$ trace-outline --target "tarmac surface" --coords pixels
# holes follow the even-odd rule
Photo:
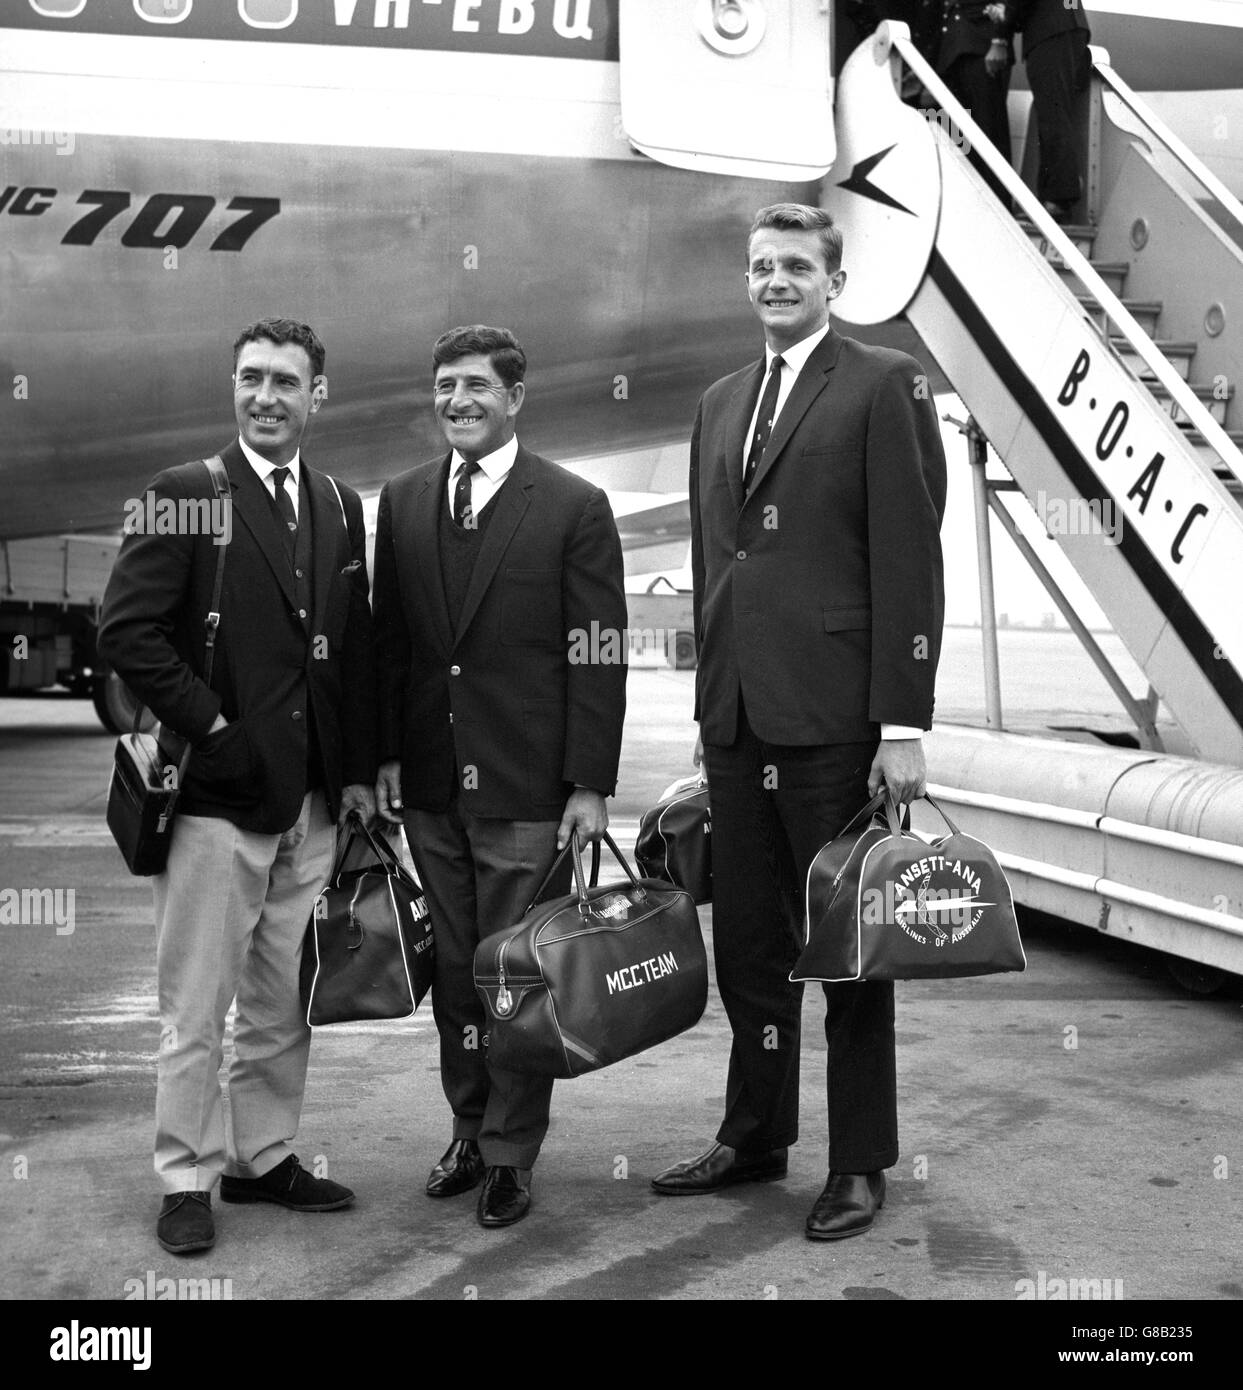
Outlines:
[[[0,1296],[8,1299],[121,1300],[161,1279],[218,1279],[234,1300],[363,1299],[668,1299],[1009,1300],[1077,1279],[1117,1300],[1243,1299],[1243,987],[1201,999],[1175,985],[1155,953],[1046,921],[1024,923],[1029,966],[1025,974],[898,985],[900,1162],[889,1174],[888,1200],[871,1233],[832,1245],[807,1242],[802,1225],[827,1171],[820,993],[805,993],[801,1135],[786,1180],[693,1199],[659,1197],[648,1186],[652,1174],[710,1144],[721,1115],[729,1030],[714,984],[702,1023],[654,1051],[555,1088],[552,1126],[534,1176],[532,1215],[510,1230],[483,1231],[474,1220],[474,1195],[431,1202],[422,1185],[450,1136],[429,1002],[412,1021],[322,1029],[315,1037],[298,1151],[303,1162],[357,1190],[353,1209],[318,1216],[216,1203],[218,1244],[202,1256],[171,1258],[153,1240],[159,1190],[151,1168],[157,1018],[149,883],[129,877],[102,821],[112,744],[87,702],[47,699],[0,702],[0,886],[74,891],[72,923],[0,924]],[[640,814],[689,763],[692,673],[633,669],[622,784],[610,811],[619,840],[629,850]]]

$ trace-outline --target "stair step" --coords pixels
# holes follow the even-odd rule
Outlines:
[[[1130,266],[1130,262],[1111,262],[1089,261],[1092,267],[1114,294],[1121,295]],[[1055,267],[1063,280],[1074,288],[1082,286],[1076,274],[1064,265],[1060,264]]]
[[[1243,495],[1243,484],[1227,469],[1221,464],[1216,451],[1198,430],[1184,429],[1184,436],[1195,449],[1202,459],[1211,464],[1216,475],[1233,495]],[[1237,448],[1243,451],[1243,430],[1233,429],[1225,431]]]
[[[1090,257],[1097,233],[1097,228],[1088,224],[1062,226],[1062,231],[1082,255]],[[1031,222],[1025,219],[1019,219],[1019,225],[1050,263],[1060,267],[1063,263],[1060,253],[1049,242],[1042,231]]]
[[[1224,394],[1211,386],[1189,383],[1190,389],[1219,424],[1225,425],[1229,403],[1234,393],[1233,385],[1224,387]],[[1148,381],[1148,385],[1151,393],[1176,423],[1186,424],[1186,414],[1166,388],[1159,381]]]
[[[1188,380],[1191,360],[1197,349],[1195,341],[1183,341],[1155,339],[1154,344],[1183,379]],[[1141,379],[1147,381],[1155,380],[1144,361],[1135,353],[1128,340],[1118,335],[1111,335],[1109,341],[1126,365]]]
[[[1151,336],[1154,331],[1163,306],[1163,302],[1122,298],[1121,302],[1143,330]],[[1094,297],[1085,293],[1078,293],[1076,297],[1100,329],[1104,331],[1107,325],[1107,313]]]

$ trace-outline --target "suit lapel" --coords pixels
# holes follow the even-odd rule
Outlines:
[[[534,485],[529,457],[524,449],[520,446],[511,472],[491,505],[496,508],[485,530],[457,625],[457,641],[465,634],[494,576],[502,558],[530,503],[530,490]]]
[[[418,583],[414,592],[430,596],[430,615],[439,647],[447,656],[453,645],[452,631],[440,560],[438,528],[440,507],[444,506],[448,456],[438,467],[428,470],[414,499],[411,535],[402,539],[411,546],[418,573]]]
[[[755,475],[748,497],[754,497],[762,480],[775,465],[785,446],[813,403],[828,386],[831,372],[835,366],[842,347],[842,340],[832,327],[813,351],[800,373],[776,421],[762,460]]]
[[[303,457],[301,465],[310,504],[310,517],[312,528],[313,615],[314,622],[323,622],[326,613],[329,588],[339,552],[334,540],[346,526],[333,484],[324,476],[312,470]]]
[[[728,480],[735,507],[740,509],[743,502],[742,487],[743,453],[748,425],[757,405],[762,381],[765,374],[765,358],[761,359],[748,370],[730,399],[725,438],[726,459],[725,464]]]
[[[281,523],[274,511],[264,486],[238,445],[234,443],[221,454],[230,481],[233,513],[249,530],[278,582],[292,610],[297,608],[294,581],[280,529]]]

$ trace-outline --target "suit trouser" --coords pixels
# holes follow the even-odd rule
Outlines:
[[[1042,201],[1069,204],[1077,203],[1082,193],[1082,159],[1079,135],[1075,123],[1075,111],[1078,95],[1087,84],[1090,73],[1087,30],[1078,29],[1065,31],[1047,38],[1024,56],[1027,75],[1033,96],[1039,145],[1037,192]]]
[[[331,869],[334,837],[322,790],[306,795],[297,822],[281,835],[244,831],[224,819],[184,815],[175,818],[167,869],[153,879],[161,1040],[157,1068],[155,1168],[168,1192],[211,1189],[223,1170],[241,1177],[260,1177],[290,1154],[302,1106],[310,1040],[298,989],[302,945],[313,904]],[[219,1076],[226,1016],[235,997],[237,1002],[228,1088],[232,1140],[228,1144]]]
[[[995,77],[988,75],[983,55],[963,54],[958,57],[943,76],[952,93],[968,110],[973,118],[1007,163],[1011,163],[1011,143],[1007,103],[1010,81],[1009,67]],[[1010,195],[978,156],[971,156],[972,163],[1008,209]]]
[[[800,1027],[803,987],[787,978],[804,946],[804,887],[811,860],[864,804],[875,742],[802,747],[766,744],[753,733],[740,702],[738,735],[729,747],[705,745],[713,834],[713,933],[717,983],[733,1032],[726,1093],[726,1113],[717,1140],[747,1154],[788,1146],[798,1138]],[[825,983],[829,1165],[837,1172],[870,1172],[893,1165],[898,1158],[893,985],[885,982]]]
[[[406,838],[430,909],[435,941],[433,1011],[439,1033],[442,1085],[454,1116],[453,1139],[477,1139],[484,1164],[533,1168],[549,1124],[552,1078],[524,1075],[489,1066],[484,1040],[489,1023],[473,982],[474,951],[481,940],[520,921],[555,857],[558,821],[511,821],[477,817],[455,800],[446,812],[406,811]],[[568,880],[560,871],[550,892],[564,892]]]

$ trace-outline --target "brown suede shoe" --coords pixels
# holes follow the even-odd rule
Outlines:
[[[221,1196],[224,1201],[234,1203],[271,1202],[296,1211],[323,1212],[341,1209],[354,1203],[354,1193],[349,1189],[330,1180],[317,1178],[302,1168],[295,1155],[290,1155],[280,1164],[259,1178],[251,1179],[224,1176],[221,1181]]]
[[[216,1243],[210,1193],[205,1191],[184,1191],[166,1195],[161,1205],[156,1230],[158,1243],[167,1252],[178,1255],[211,1248]]]

